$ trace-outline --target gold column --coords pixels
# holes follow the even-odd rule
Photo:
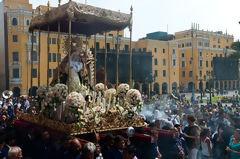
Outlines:
[[[117,41],[116,54],[116,90],[117,90],[119,83],[118,75],[119,61],[119,29],[117,32]]]
[[[89,73],[88,76],[89,81],[86,83],[83,84],[88,87],[88,86],[92,84],[90,82],[91,80],[91,73],[90,72],[92,71],[87,68],[87,64],[86,63],[84,70],[85,68],[88,73]],[[86,46],[85,55],[87,58],[88,54],[87,56],[88,45],[88,38],[86,34],[85,44]]]
[[[33,72],[33,44],[34,34],[34,30],[32,30],[31,35],[32,36],[31,39],[31,66],[30,70],[31,68],[30,79],[31,77],[30,84],[30,96],[32,99],[33,89],[32,90],[33,83],[33,78],[32,80]],[[32,10],[32,20],[34,15],[34,10]]]
[[[133,12],[132,14],[133,10],[133,9],[132,5],[130,9],[131,13],[131,20],[129,28],[130,34],[130,39],[129,50],[130,56],[129,61],[130,59],[129,64],[130,65],[129,68],[130,66],[129,70],[130,68],[129,73],[129,82],[130,88],[134,87],[132,85],[132,18]]]
[[[104,70],[104,89],[106,90],[107,76],[107,36],[106,38],[107,35],[105,31],[105,57]]]
[[[57,45],[58,43],[57,50],[58,48],[57,57],[57,69],[58,67],[57,72],[57,83],[60,83],[60,76],[59,63],[60,65],[59,61],[61,60],[60,57],[60,22],[58,22],[58,36]],[[60,8],[61,2],[61,0],[59,0],[58,8],[59,6]]]
[[[71,25],[72,23],[70,18],[69,21],[69,31],[68,35],[69,39],[69,45],[68,60],[68,84],[67,82],[68,88],[68,93],[70,93],[70,88],[69,90],[70,86],[69,88],[70,84],[70,79],[71,75],[70,68],[70,63],[71,49],[71,44],[72,46],[71,41]],[[68,1],[71,2],[71,0]]]
[[[85,56],[87,57],[88,44],[88,38],[86,34],[85,44],[86,42],[86,49]]]
[[[40,86],[40,76],[41,78],[40,73],[40,66],[41,62],[40,58],[41,46],[41,35],[40,26],[38,32],[39,37],[37,38],[39,38],[38,42],[39,40],[38,53],[38,89]],[[39,16],[41,13],[41,8],[39,5]]]
[[[47,42],[47,90],[49,90],[49,59],[50,45],[50,27],[48,24]],[[48,0],[48,12],[50,9],[50,3]]]
[[[96,61],[97,63],[97,56],[96,43],[96,33],[94,36],[94,88],[96,84],[96,76],[97,68],[96,65],[97,67]]]

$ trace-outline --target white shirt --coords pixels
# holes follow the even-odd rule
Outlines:
[[[208,146],[207,142],[201,142],[202,152],[203,155],[205,156],[209,156],[210,158],[210,152],[209,154]],[[210,148],[212,148],[212,144],[210,140]]]

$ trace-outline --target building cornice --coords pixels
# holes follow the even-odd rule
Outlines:
[[[194,34],[195,32],[198,36],[198,34],[205,34],[218,37],[231,38],[233,39],[235,37],[232,35],[226,34],[222,34],[215,32],[211,31],[210,33],[210,31],[206,31],[202,30],[193,29]],[[191,33],[192,31],[192,29],[187,30],[181,31],[179,32],[175,32],[175,35],[179,35],[189,33]]]
[[[227,50],[227,52],[237,52],[235,50],[222,48],[218,48],[204,47],[194,46],[193,49],[205,50],[214,51],[219,51],[223,52]],[[185,47],[183,48],[179,48],[178,47],[179,51],[188,50],[192,50],[192,47]]]
[[[209,38],[207,37],[198,36],[194,38],[193,39],[193,40],[197,40],[195,39],[200,40],[205,40],[209,41]],[[181,41],[191,40],[192,41],[192,37],[183,37],[185,38],[176,39],[174,40],[178,42]]]

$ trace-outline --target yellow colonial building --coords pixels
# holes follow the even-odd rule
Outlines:
[[[143,51],[152,52],[153,57],[152,60],[152,72],[153,84],[148,84],[146,83],[142,85],[143,91],[149,89],[153,92],[163,94],[170,93],[174,90],[182,92],[187,92],[192,91],[194,85],[194,91],[203,91],[211,87],[217,89],[234,89],[239,88],[239,81],[220,81],[214,80],[213,73],[213,65],[212,61],[214,57],[224,57],[234,52],[231,48],[231,44],[233,43],[234,39],[232,35],[225,34],[220,31],[216,32],[200,30],[196,27],[191,29],[183,31],[178,32],[177,31],[173,37],[167,38],[170,36],[165,32],[156,32],[148,34],[146,38],[143,38],[135,42],[134,48],[139,51]]]
[[[57,66],[57,60],[61,60],[65,57],[63,46],[63,42],[67,35],[62,34],[60,38],[60,53],[58,56],[58,47],[57,43],[58,39],[58,33],[50,33],[50,37],[49,41],[50,45],[50,52],[47,56],[47,32],[41,32],[40,43],[40,59],[38,59],[39,41],[39,35],[38,31],[34,32],[33,43],[33,56],[31,59],[31,49],[32,45],[31,38],[32,38],[31,33],[28,32],[28,28],[30,24],[32,16],[32,6],[29,2],[29,0],[5,0],[5,13],[7,37],[6,42],[7,40],[6,48],[7,46],[8,66],[8,79],[9,87],[8,89],[13,91],[17,95],[27,95],[31,87],[31,60],[33,57],[33,66],[32,77],[33,81],[32,83],[33,89],[37,90],[38,84],[38,75],[40,72],[40,85],[47,85],[47,74],[49,74],[49,82],[50,84],[54,73]],[[108,32],[107,35],[107,49],[112,50],[116,48],[117,40],[117,32]],[[131,39],[124,37],[124,31],[119,31],[120,50],[129,50],[129,45]],[[105,48],[105,34],[96,34],[96,45],[97,49],[101,49]],[[87,39],[89,48],[94,48],[94,36],[92,36]],[[40,6],[41,14],[48,9],[46,6]],[[34,16],[39,15],[39,7],[34,10]],[[80,36],[85,42],[87,37]],[[47,70],[47,61],[49,61],[49,70]],[[40,70],[38,70],[38,64],[40,60]]]
[[[141,86],[143,91],[145,91],[150,88],[154,93],[159,94],[166,94],[172,92],[172,90],[177,90],[177,89],[179,85],[179,65],[178,58],[179,56],[178,45],[179,44],[174,41],[166,41],[156,40],[144,38],[139,40],[135,43],[134,48],[140,52],[143,51],[148,52],[152,52],[153,57],[152,58],[152,73],[153,81],[150,85],[146,83]]]
[[[175,42],[178,43],[179,59],[179,80],[181,88],[186,91],[186,90],[191,91],[194,82],[195,90],[198,91],[204,91],[206,87],[208,90],[210,87],[210,85],[218,90],[220,87],[220,81],[215,81],[213,75],[213,66],[212,61],[214,57],[224,57],[234,52],[234,50],[230,49],[234,39],[232,35],[225,34],[220,31],[218,32],[207,31],[199,30],[198,27],[193,28],[188,30],[177,32],[175,34]],[[232,89],[232,86],[227,86],[221,89]]]
[[[152,83],[135,83],[136,87],[146,94],[151,91],[157,94],[163,94],[170,93],[174,90],[181,91],[191,91],[194,84],[196,90],[203,90],[210,87],[214,83],[214,88],[233,89],[239,85],[238,81],[227,82],[223,81],[209,81],[213,79],[212,74],[213,69],[212,64],[213,57],[223,57],[235,51],[230,49],[233,40],[233,36],[219,32],[203,31],[196,27],[188,30],[177,32],[173,35],[164,36],[165,38],[154,38],[154,36],[165,32],[157,32],[137,41],[132,43],[135,52],[141,52],[152,53]],[[39,33],[36,31],[33,38],[33,57],[31,57],[31,50],[32,44],[31,39],[31,35],[28,31],[32,16],[32,6],[28,0],[5,0],[4,3],[5,12],[4,13],[6,26],[5,30],[7,35],[6,43],[7,61],[8,70],[6,74],[9,85],[8,89],[13,91],[17,95],[28,94],[31,84],[31,59],[33,59],[33,66],[32,77],[33,81],[32,85],[35,90],[38,86],[38,76],[40,72],[40,85],[47,85],[47,73],[50,78],[49,82],[51,82],[54,73],[57,66],[57,61],[63,59],[65,55],[63,45],[64,38],[68,35],[61,34],[60,43],[60,53],[58,56],[58,44],[57,46],[58,33],[50,33],[50,52],[47,56],[47,32],[41,32],[40,41],[40,59],[38,58],[39,42]],[[117,32],[108,32],[107,37],[106,50],[112,50],[116,49],[117,41]],[[129,51],[130,38],[124,37],[124,31],[120,31],[120,50]],[[96,34],[96,50],[105,48],[105,34]],[[47,10],[47,6],[40,6],[41,12],[39,13],[39,8],[34,10],[34,16],[42,13]],[[94,37],[92,36],[87,39],[89,48],[94,48]],[[47,60],[50,64],[49,70],[47,70]],[[84,41],[87,37],[81,36]],[[41,67],[38,69],[39,61]]]

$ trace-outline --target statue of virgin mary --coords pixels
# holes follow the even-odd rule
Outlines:
[[[58,75],[58,71],[60,71],[60,83],[67,84],[67,83],[69,79],[70,84],[69,88],[71,92],[79,90],[81,84],[88,85],[92,86],[93,78],[93,71],[94,73],[93,66],[93,59],[90,50],[86,50],[86,47],[81,43],[80,47],[78,46],[80,45],[75,43],[76,39],[72,39],[72,52],[70,56],[70,76],[68,79],[68,65],[69,67],[68,60],[68,55],[65,56],[60,65],[59,68],[57,68],[52,81],[51,85],[55,85],[57,83]]]

